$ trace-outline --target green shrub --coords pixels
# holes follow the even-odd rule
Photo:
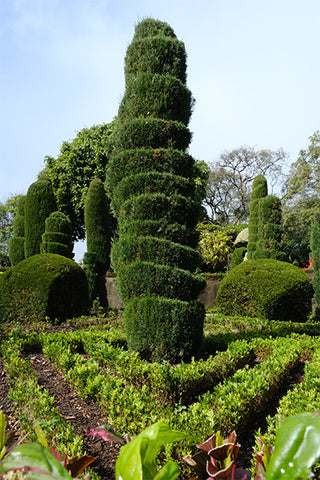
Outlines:
[[[7,321],[12,320],[22,322],[28,322],[32,320],[43,320],[48,317],[52,320],[58,319],[62,320],[87,313],[88,305],[88,287],[86,277],[80,266],[70,259],[56,254],[39,254],[26,259],[15,266],[10,268],[0,276],[1,304],[2,320]]]
[[[233,240],[231,235],[222,227],[214,225],[207,225],[199,224],[198,226],[200,233],[200,238],[198,248],[199,251],[204,263],[202,269],[206,272],[210,273],[223,272],[227,270],[228,264],[233,248]]]
[[[53,253],[64,256],[69,258],[73,258],[72,225],[68,216],[61,212],[55,211],[50,214],[45,221],[45,231],[42,235],[42,242],[40,245],[40,253]]]
[[[25,217],[24,213],[25,203],[26,196],[24,195],[19,198],[17,205],[17,211],[13,219],[13,237],[10,238],[8,244],[8,249],[9,257],[11,265],[15,265],[21,261],[25,258],[24,248],[25,238],[24,239],[25,231],[25,226],[24,228],[25,221]]]
[[[311,231],[310,242],[312,263],[313,273],[312,283],[314,291],[314,296],[316,307],[316,314],[319,315],[320,313],[320,225],[319,221],[314,221],[311,226]]]
[[[267,180],[261,173],[255,177],[253,181],[251,195],[250,199],[249,216],[249,222],[248,227],[249,231],[248,244],[248,259],[254,259],[258,237],[259,209],[258,211],[259,200],[267,195]]]
[[[51,183],[47,177],[42,176],[39,180],[30,185],[26,196],[25,205],[25,259],[40,252],[40,246],[42,239],[42,235],[45,230],[45,219],[54,211],[56,211],[56,203]]]
[[[202,337],[204,313],[204,306],[197,301],[189,302],[184,302],[180,300],[153,296],[151,297],[135,298],[126,303],[124,314],[125,318],[127,339],[131,349],[139,352],[142,357],[150,361],[159,362],[167,361],[171,363],[175,363],[180,360],[188,360],[200,350],[202,341]]]
[[[259,200],[258,209],[259,216],[258,229],[258,237],[256,245],[256,250],[254,255],[255,259],[262,258],[271,258],[280,260],[282,257],[281,249],[282,223],[282,215],[281,202],[279,198],[273,195],[267,195]]]
[[[310,280],[305,272],[292,264],[271,259],[260,259],[255,261],[251,260],[242,263],[227,273],[222,281],[217,294],[216,302],[219,308],[224,314],[262,317],[271,320],[280,320],[301,322],[306,321],[307,317],[311,310],[312,289]]]
[[[234,250],[231,257],[231,269],[243,262],[247,249],[246,247],[239,247]]]
[[[196,254],[192,255],[185,246],[195,247],[197,238],[195,229],[200,213],[200,202],[196,194],[195,179],[197,175],[194,159],[185,153],[192,138],[188,126],[194,100],[185,83],[185,62],[186,56],[182,43],[178,42],[171,27],[157,20],[148,19],[138,24],[133,41],[128,49],[125,62],[126,90],[119,110],[118,123],[113,135],[113,154],[107,172],[106,186],[113,196],[112,207],[117,217],[119,228],[119,242],[115,243],[112,253],[113,265],[117,274],[117,289],[126,304],[136,297],[152,295],[191,302],[204,286],[204,280],[188,272],[189,264],[195,271]],[[150,352],[156,348],[155,341],[168,346],[166,338],[155,340],[154,331],[146,313],[141,313],[141,331],[151,329],[148,335]],[[169,324],[166,319],[171,313],[178,318],[170,303],[163,301],[161,307],[163,322]],[[187,353],[189,347],[184,347],[185,337],[181,335],[181,343],[170,355],[171,360],[181,358],[179,352]],[[131,332],[130,315],[134,325],[137,318],[132,309],[126,309],[126,330]],[[139,310],[157,305],[156,301],[147,304],[141,301]],[[130,334],[128,340],[130,348],[140,349],[138,341],[131,342]],[[162,335],[174,335],[159,327]],[[183,309],[189,321],[189,306]],[[159,314],[154,312],[151,317],[159,320]],[[179,330],[174,320],[171,328]],[[175,268],[177,260],[180,268]],[[184,325],[183,314],[180,320]],[[164,313],[166,305],[169,312]],[[201,330],[203,322],[198,324]]]

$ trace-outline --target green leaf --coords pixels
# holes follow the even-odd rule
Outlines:
[[[1,410],[0,413],[0,452],[2,452],[3,448],[5,445],[5,437],[6,421],[4,413]],[[0,458],[1,460],[1,455]]]
[[[314,463],[320,456],[320,415],[311,413],[298,414],[288,418],[280,429],[275,442],[275,448],[267,468],[266,476],[266,480],[295,480],[298,478],[306,479],[310,474],[310,469]]]
[[[173,468],[172,463],[166,464],[164,472],[157,472],[156,459],[162,447],[165,443],[169,443],[190,437],[182,432],[171,430],[167,424],[159,422],[152,425],[139,434],[136,438],[121,448],[119,457],[116,463],[116,480],[154,480],[155,477],[161,480],[165,478],[172,480],[176,477],[177,470]],[[164,477],[166,473],[173,476]]]
[[[37,443],[30,444],[21,445],[15,448],[8,457],[4,459],[0,466],[0,473],[2,473],[14,469],[19,469],[27,467],[31,468],[35,468],[45,472],[52,477],[61,480],[72,480],[72,478],[58,460],[54,456],[51,452],[41,445]],[[31,476],[26,478],[42,479],[42,477],[36,475],[42,472],[30,471]]]
[[[180,469],[178,465],[174,462],[172,461],[168,461],[164,466],[156,475],[153,480],[174,480],[178,477],[180,473]]]

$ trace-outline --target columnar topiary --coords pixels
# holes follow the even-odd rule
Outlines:
[[[319,221],[313,221],[311,228],[311,232],[310,243],[312,260],[313,276],[312,283],[314,291],[314,296],[316,307],[316,315],[319,316],[320,314],[320,225]]]
[[[126,90],[119,109],[118,125],[114,135],[114,151],[107,173],[107,183],[113,197],[112,206],[119,223],[119,238],[112,250],[112,261],[117,275],[118,290],[125,303],[125,321],[129,349],[138,351],[149,360],[167,360],[173,362],[189,358],[199,348],[202,337],[204,313],[203,306],[195,299],[204,287],[204,279],[191,273],[201,261],[199,255],[194,249],[197,245],[198,237],[196,229],[200,206],[195,200],[194,171],[194,159],[186,153],[191,137],[188,125],[193,103],[191,94],[186,85],[186,55],[184,44],[177,39],[171,27],[165,23],[150,18],[137,25],[132,43],[128,48],[125,61]]]
[[[250,200],[248,229],[249,229],[248,245],[247,247],[248,251],[247,255],[248,259],[254,259],[255,257],[256,246],[258,238],[258,231],[259,211],[258,207],[260,199],[267,195],[267,180],[261,173],[254,178],[252,185],[252,190]]]
[[[57,210],[55,198],[50,180],[43,175],[39,180],[30,185],[26,196],[25,205],[25,259],[40,252],[40,245],[42,241],[42,235],[45,230],[45,220],[52,212]]]
[[[281,247],[281,239],[283,227],[282,226],[282,215],[281,202],[279,198],[273,195],[267,195],[259,200],[258,209],[259,214],[258,233],[258,238],[256,246],[255,258],[267,258],[280,259],[282,258]]]
[[[15,215],[13,219],[13,236],[9,240],[8,246],[9,252],[9,257],[11,265],[15,265],[21,261],[25,258],[24,252],[25,234],[24,222],[25,222],[24,212],[25,202],[26,197],[23,194],[19,199],[17,205],[17,210]]]
[[[72,225],[68,216],[61,212],[55,211],[50,214],[45,221],[45,231],[42,235],[42,242],[40,245],[40,253],[55,253],[69,258],[73,258]]]
[[[84,257],[84,269],[88,278],[89,290],[89,295],[91,303],[98,297],[101,305],[106,307],[106,298],[105,275],[110,266],[110,261],[111,231],[110,226],[109,203],[102,181],[97,178],[91,181],[86,198],[85,203],[84,216],[86,233],[87,251]]]

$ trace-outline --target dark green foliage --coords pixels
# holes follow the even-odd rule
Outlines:
[[[311,253],[312,261],[313,275],[312,283],[314,291],[314,297],[316,305],[316,314],[319,315],[320,313],[320,226],[319,221],[314,221],[311,226],[311,232],[310,241]]]
[[[258,237],[259,210],[258,206],[259,204],[259,200],[267,195],[267,180],[261,173],[254,178],[252,185],[252,190],[250,199],[249,216],[249,222],[248,227],[249,231],[248,244],[248,259],[254,259]]]
[[[172,269],[172,267],[167,265],[161,265],[150,262],[137,261],[119,268],[117,280],[118,284],[118,293],[124,302],[136,296],[153,295],[158,295],[169,298],[177,298],[181,300],[195,299],[205,287],[206,283],[205,279],[199,275],[195,275],[188,271],[176,268]]]
[[[185,177],[191,177],[193,173],[194,160],[191,156],[184,152],[179,150],[160,148],[154,149],[150,147],[146,148],[141,148],[117,151],[111,159],[109,164],[107,180],[108,190],[112,191],[121,180],[127,176],[135,174],[150,172],[165,172],[168,174],[179,175]]]
[[[11,265],[15,265],[21,261],[25,258],[25,240],[24,236],[25,232],[25,217],[24,212],[26,196],[22,195],[19,199],[17,205],[17,210],[14,216],[13,221],[13,237],[9,238],[8,245],[9,257]]]
[[[266,258],[281,259],[282,257],[281,247],[282,225],[282,217],[281,202],[278,197],[271,195],[267,195],[259,200],[258,209],[259,214],[258,231],[258,239],[256,245],[255,258]]]
[[[25,259],[40,252],[40,244],[42,240],[42,235],[45,230],[45,220],[52,212],[56,210],[56,203],[51,183],[47,177],[43,176],[38,180],[29,186],[25,202]]]
[[[136,220],[120,225],[119,232],[120,236],[130,234],[140,236],[140,235],[153,236],[160,238],[165,238],[174,242],[186,245],[192,248],[196,248],[199,240],[199,232],[184,225],[177,223],[168,224],[165,218],[158,220]]]
[[[92,307],[94,300],[99,300],[99,305],[102,307],[107,307],[107,298],[105,280],[105,271],[102,265],[97,261],[96,254],[92,253],[86,252],[83,259],[83,269],[86,275],[88,283],[89,303]]]
[[[131,149],[150,147],[154,149],[168,148],[173,149],[183,150],[187,149],[191,140],[191,134],[187,127],[182,123],[177,121],[154,118],[147,118],[139,117],[130,120],[130,122],[119,123],[118,127],[114,133],[113,141],[115,149]]]
[[[142,345],[133,334],[138,316],[131,307],[126,309],[126,329],[130,348],[137,350],[147,357],[154,358],[153,353],[147,354],[145,348],[152,352],[159,348],[164,358],[176,361],[189,353],[193,340],[177,334],[189,321],[191,330],[193,324],[190,318],[191,304],[204,287],[204,280],[188,270],[196,271],[199,255],[189,249],[197,246],[198,234],[195,229],[200,213],[200,196],[196,191],[195,180],[199,173],[191,156],[185,152],[191,140],[191,135],[188,126],[194,99],[185,84],[186,55],[183,44],[177,40],[171,27],[157,20],[146,19],[137,26],[134,38],[127,51],[125,63],[126,91],[119,109],[118,124],[112,138],[113,152],[107,172],[106,186],[113,196],[112,207],[117,217],[119,228],[119,241],[115,243],[112,252],[113,265],[117,275],[117,288],[125,302],[133,306],[134,298],[152,296],[150,300],[138,300],[141,323],[138,329],[148,341]],[[174,351],[165,353],[166,349],[171,348],[169,339],[176,335]],[[198,335],[202,336],[202,322],[197,322],[199,329]],[[180,303],[171,304],[173,299],[187,301]],[[159,302],[159,311],[150,313],[150,309],[157,308]],[[182,310],[178,316],[178,305],[182,305]],[[163,326],[158,325],[163,316]],[[173,315],[171,327],[169,319]]]
[[[114,243],[112,251],[112,262],[116,270],[121,266],[138,260],[157,263],[156,264],[170,265],[175,267],[187,269],[194,272],[201,262],[200,253],[194,249],[169,240],[152,236],[141,236],[137,237],[132,235],[122,235],[120,239]]]
[[[216,301],[219,308],[225,315],[239,315],[265,318],[271,320],[279,320],[303,322],[307,320],[307,316],[311,310],[312,289],[310,280],[304,271],[291,264],[272,259],[247,260],[231,270],[224,278],[219,288]]]
[[[110,227],[109,202],[106,195],[102,181],[99,179],[95,179],[91,181],[85,203],[85,222],[87,245],[87,252],[96,254],[96,261],[101,264],[101,268],[105,273],[108,269],[110,264],[110,242],[111,244]]]
[[[31,320],[43,320],[48,316],[52,321],[56,319],[63,320],[88,313],[88,288],[86,276],[80,266],[70,259],[56,254],[41,254],[33,256],[22,261],[17,265],[10,268],[0,276],[1,304],[2,320],[7,321],[12,320],[22,322],[27,322]]]
[[[42,242],[40,245],[40,253],[55,253],[69,258],[73,258],[72,226],[69,217],[63,213],[58,211],[54,211],[48,216],[45,222],[45,231],[42,236]]]
[[[190,118],[192,107],[192,99],[190,90],[178,79],[169,74],[163,75],[148,73],[144,73],[128,81],[126,85],[126,92],[119,108],[118,117],[119,120],[140,117],[152,118],[153,117],[179,121],[186,125],[188,124]]]
[[[17,264],[22,261],[25,257],[24,248],[25,250],[25,239],[24,237],[20,237],[14,236],[9,239],[8,245],[10,262],[12,266]]]
[[[167,361],[171,363],[175,363],[182,360],[188,360],[200,350],[202,341],[203,322],[205,310],[203,305],[196,301],[186,302],[179,300],[153,296],[151,297],[134,298],[127,303],[124,311],[127,337],[131,350],[139,351],[142,357],[150,361],[161,363]]]
[[[233,251],[231,259],[231,269],[243,262],[247,249],[246,247],[241,247],[237,248]]]

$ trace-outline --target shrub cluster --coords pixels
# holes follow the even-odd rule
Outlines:
[[[28,258],[8,269],[0,277],[1,305],[2,320],[24,322],[28,319],[33,320],[44,320],[47,316],[52,322],[56,319],[63,320],[87,313],[88,305],[88,289],[86,277],[80,266],[70,259],[56,254],[39,254]]]
[[[271,259],[260,259],[255,261],[249,260],[240,264],[227,273],[220,285],[217,295],[216,302],[220,310],[226,315],[239,315],[265,318],[271,320],[280,320],[304,322],[311,310],[312,287],[310,280],[305,272],[292,264]]]
[[[204,280],[193,274],[200,259],[199,255],[191,250],[196,246],[198,237],[195,229],[200,211],[200,205],[196,198],[194,160],[185,152],[191,140],[191,133],[187,127],[193,106],[192,96],[185,84],[186,55],[183,43],[178,41],[171,27],[163,22],[147,18],[137,26],[133,40],[127,51],[125,63],[126,90],[119,109],[118,123],[113,136],[114,152],[107,171],[107,186],[113,198],[112,207],[117,216],[119,227],[119,241],[114,244],[111,255],[114,268],[117,274],[118,291],[125,303],[125,320],[129,349],[138,351],[151,361],[166,359],[173,362],[190,357],[198,348],[202,334],[204,310],[195,300],[204,286]]]

